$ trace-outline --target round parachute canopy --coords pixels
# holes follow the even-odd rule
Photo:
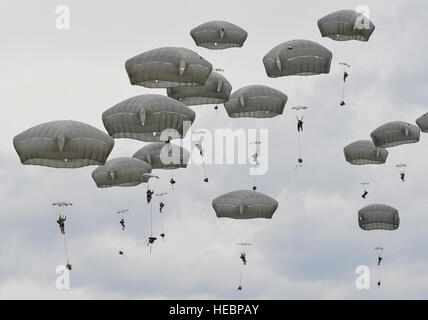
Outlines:
[[[321,33],[322,37],[328,37],[334,40],[339,41],[355,40],[367,42],[368,41],[375,28],[374,24],[365,15],[354,10],[340,10],[327,15],[318,20],[318,27]]]
[[[264,56],[263,61],[267,75],[272,78],[284,76],[296,75],[305,76],[323,74],[328,74],[330,71],[330,67],[332,56],[331,51],[319,44],[309,40],[292,40],[280,44],[272,49]]]
[[[177,100],[188,106],[210,104],[219,104],[227,102],[231,93],[232,87],[228,80],[224,76],[217,72],[212,72],[208,78],[202,86],[184,87],[173,87],[167,89],[167,95],[172,98]]]
[[[390,122],[383,125],[371,132],[371,137],[375,145],[383,148],[392,147],[404,144],[415,143],[419,141],[420,137],[420,129],[416,126],[405,122],[399,121],[393,121],[395,122]]]
[[[155,142],[147,145],[138,150],[132,157],[145,161],[151,165],[153,169],[167,169],[186,168],[188,162],[190,158],[190,152],[183,148],[177,145],[171,143]]]
[[[229,117],[234,118],[250,117],[253,118],[271,118],[283,113],[285,105],[287,101],[287,96],[282,92],[267,86],[257,85],[251,85],[239,89],[232,94],[229,99],[224,105]]]
[[[211,202],[218,218],[225,217],[235,219],[249,219],[260,218],[271,219],[278,206],[278,202],[268,196],[258,192],[247,190],[238,190],[219,196]]]
[[[92,173],[92,177],[98,188],[119,187],[131,187],[148,182],[149,177],[147,174],[151,173],[152,167],[147,163],[138,159],[130,157],[118,157],[120,158],[115,158],[108,161],[103,165],[96,168]]]
[[[147,51],[127,60],[125,66],[129,78],[132,85],[139,85],[150,88],[163,88],[181,86],[196,86],[203,85],[212,70],[212,65],[194,51],[185,48],[173,47],[164,47]]]
[[[115,138],[129,138],[149,142],[169,141],[170,139],[183,138],[195,119],[195,113],[189,108],[180,102],[165,96],[150,94],[133,97],[119,103],[104,112],[102,116],[104,125],[110,135]]]
[[[416,119],[416,123],[419,127],[422,132],[427,133],[428,131],[428,113],[426,113]]]
[[[400,221],[399,217],[398,210],[390,206],[382,204],[372,204],[364,207],[358,211],[358,222],[361,229],[369,231],[372,230],[396,230],[399,226]]]
[[[235,47],[242,47],[248,35],[248,33],[243,29],[231,23],[224,21],[211,21],[202,24],[198,26],[191,30],[190,34],[194,41],[197,46],[202,47],[213,50],[225,49]]]
[[[388,156],[388,152],[385,148],[376,147],[372,141],[368,140],[358,140],[347,145],[344,149],[344,153],[346,161],[354,165],[380,164],[384,164]]]
[[[21,164],[32,165],[37,165],[56,168],[77,168],[92,165],[100,165],[105,163],[114,145],[114,141],[110,136],[98,129],[85,123],[69,120],[60,120],[41,124],[28,129],[14,137],[13,141],[14,147],[20,158]]]

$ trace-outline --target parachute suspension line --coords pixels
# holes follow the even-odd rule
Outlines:
[[[153,238],[153,217],[152,206],[153,202],[151,200],[150,203],[150,231],[149,244],[148,243],[150,255],[152,251],[152,246],[153,242],[151,241],[150,240],[151,239]]]
[[[66,234],[64,230],[65,226],[65,223],[68,211],[69,211],[69,207],[72,207],[73,205],[72,203],[64,202],[55,202],[51,204],[56,212],[58,216],[58,218],[57,222],[59,225],[61,230],[61,234],[63,239],[65,255],[67,262],[67,267],[69,267],[70,265],[70,271],[71,269],[71,265],[69,263],[69,258],[67,242]]]
[[[243,272],[243,267],[241,267],[240,276],[239,282],[238,291],[242,290],[242,286]]]
[[[161,213],[161,233],[164,234],[164,228],[163,217],[163,213]]]
[[[202,166],[204,174],[204,178],[207,178],[206,169],[204,159],[202,161]]]
[[[61,198],[60,201],[67,201],[69,196],[67,195],[72,194],[70,186],[72,185],[71,181],[71,177],[70,170],[64,169],[62,169],[61,177],[62,175],[61,184],[61,188],[60,193]]]
[[[298,168],[302,166],[302,161],[303,161],[302,157],[301,148],[301,134],[302,133],[298,132],[298,150],[299,156],[298,161],[295,167],[295,172],[297,169]]]
[[[351,66],[347,63],[343,62],[338,63],[343,66],[343,77],[342,94],[342,99],[340,103],[341,106],[345,106],[346,105],[345,100],[345,95],[346,79],[347,79],[349,75],[347,71],[348,71]]]
[[[382,265],[380,264],[377,265],[378,281],[378,287],[380,287],[382,283]]]
[[[202,158],[202,165],[204,176],[204,183],[205,181],[208,185],[212,185],[209,182],[209,177],[208,179],[205,165],[205,161],[203,157]]]
[[[124,231],[122,228],[121,233],[121,240],[120,251],[124,252],[123,251],[124,247]]]
[[[342,100],[344,103],[345,99],[345,89],[346,81],[343,82],[342,93]]]
[[[150,202],[150,232],[152,238],[153,236],[153,217],[152,206],[152,202]]]
[[[67,264],[69,264],[69,260],[68,249],[66,238],[66,234],[63,234],[63,238],[65,253],[66,258],[67,262]]]
[[[379,288],[380,287],[382,283],[382,269],[383,269],[382,265],[383,255],[383,250],[385,250],[381,247],[376,247],[375,249],[377,253],[377,266],[378,280],[377,284]]]

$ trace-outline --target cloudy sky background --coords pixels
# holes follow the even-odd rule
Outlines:
[[[425,112],[428,93],[426,50],[428,45],[424,32],[428,29],[426,1],[322,1],[162,1],[144,1],[107,2],[101,1],[46,1],[39,3],[28,1],[2,1],[0,5],[0,34],[2,41],[0,56],[0,93],[3,113],[0,140],[0,298],[108,299],[112,298],[241,299],[351,299],[428,298],[428,283],[426,178],[427,137],[422,133],[420,143],[391,148],[387,162],[384,166],[352,166],[344,161],[343,147],[354,140],[370,138],[369,133],[384,122],[400,120],[412,123]],[[271,221],[250,221],[244,225],[216,217],[211,205],[212,199],[226,192],[250,188],[252,182],[246,165],[207,165],[211,186],[202,183],[202,167],[194,164],[173,173],[177,182],[174,192],[169,187],[170,172],[157,171],[162,180],[156,185],[156,192],[167,192],[165,215],[166,241],[157,241],[150,255],[146,244],[150,222],[144,187],[98,190],[90,176],[94,166],[70,171],[21,165],[12,145],[13,136],[32,126],[52,120],[69,119],[85,122],[104,130],[100,113],[119,102],[133,95],[166,91],[130,86],[124,67],[125,60],[141,52],[162,46],[182,46],[194,50],[224,72],[235,90],[245,85],[260,84],[271,86],[289,95],[285,114],[272,119],[230,119],[221,105],[217,113],[209,106],[193,107],[197,114],[193,129],[238,128],[265,128],[269,130],[269,169],[266,175],[257,178],[258,190],[278,200],[279,207]],[[267,78],[261,59],[274,46],[290,39],[311,39],[329,48],[334,53],[330,74],[310,77]],[[339,9],[352,9],[367,4],[376,29],[369,42],[337,42],[321,37],[316,24],[317,19]],[[202,22],[216,19],[230,21],[247,30],[249,34],[243,48],[217,51],[196,47],[188,32]],[[357,211],[364,205],[378,202],[392,205],[400,211],[401,227],[395,232],[365,232],[358,228]],[[55,287],[56,265],[64,263],[64,249],[51,202],[64,200],[75,203],[66,225],[72,273],[70,291],[58,291]],[[304,167],[294,170],[298,155],[295,116],[290,107],[308,104],[302,143]],[[244,275],[242,292],[236,293],[241,267],[235,242],[243,238],[252,242]],[[368,264],[372,271],[372,290],[360,291],[355,288],[355,267]],[[113,212],[127,207],[132,211],[127,217],[126,248],[127,258],[119,257],[120,234],[119,217]],[[145,143],[120,138],[109,158],[131,155]],[[70,5],[71,30],[55,29],[55,7],[62,4]],[[342,60],[351,64],[346,108],[340,107],[342,70],[339,64]],[[376,258],[374,246],[385,246],[382,289],[376,288]],[[406,184],[401,182],[395,164],[408,163]],[[371,182],[368,200],[361,199],[361,181]],[[155,232],[160,231],[159,216],[155,215]]]

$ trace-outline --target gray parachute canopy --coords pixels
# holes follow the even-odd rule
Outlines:
[[[399,121],[393,121],[395,122],[390,122],[383,125],[371,132],[371,137],[374,143],[378,147],[387,148],[397,146],[403,144],[415,143],[419,141],[420,137],[420,129],[416,126],[405,122]]]
[[[153,169],[167,169],[186,168],[188,162],[190,158],[190,152],[179,146],[171,143],[155,142],[147,145],[138,150],[133,156],[133,157],[144,161],[150,164]]]
[[[105,163],[114,145],[114,140],[105,133],[98,129],[85,123],[69,120],[60,120],[41,124],[28,129],[14,137],[13,142],[14,147],[20,158],[22,164],[43,166],[57,168],[77,168],[92,165],[99,165]]]
[[[260,218],[271,219],[278,206],[278,202],[268,196],[258,192],[247,190],[238,190],[219,196],[212,201],[212,205],[216,213],[217,217],[221,218],[224,217],[235,219],[249,219]]]
[[[132,85],[139,85],[150,88],[163,88],[179,86],[198,86],[203,84],[208,77],[212,70],[212,65],[194,51],[185,48],[173,47],[164,47],[145,52],[127,60],[125,66],[129,78]]]
[[[423,115],[416,119],[416,123],[419,127],[422,132],[427,133],[428,131],[428,112],[424,114]]]
[[[189,108],[180,102],[165,96],[150,94],[133,97],[119,103],[104,112],[102,116],[104,125],[110,135],[115,138],[129,138],[149,142],[167,141],[170,134],[173,139],[184,137],[195,119],[195,113]]]
[[[239,89],[232,94],[229,99],[224,105],[229,117],[236,118],[246,117],[259,118],[270,118],[282,114],[288,97],[282,92],[270,87],[259,85],[251,85]]]
[[[399,226],[400,221],[399,217],[398,210],[390,206],[382,204],[372,204],[364,207],[358,211],[358,222],[361,229],[369,231],[372,230],[396,230]]]
[[[116,187],[131,187],[148,182],[149,177],[145,174],[151,173],[152,167],[147,163],[138,159],[130,157],[118,157],[120,158],[115,158],[108,161],[103,165],[96,168],[92,173],[92,177],[98,188]]]
[[[202,47],[213,50],[223,49],[235,47],[242,47],[248,35],[248,33],[243,29],[231,23],[224,21],[211,21],[202,24],[198,26],[191,30],[190,34],[194,41],[196,45]]]
[[[368,41],[375,28],[374,24],[363,14],[353,10],[340,10],[327,15],[318,20],[318,27],[321,33],[322,37],[328,37],[334,40],[338,41],[357,40],[366,42]]]
[[[309,40],[303,40],[293,40],[282,43],[272,49],[264,56],[263,61],[267,75],[272,78],[284,76],[297,75],[303,76],[323,74],[328,74],[330,71],[330,67],[332,56],[331,51],[319,44]]]
[[[388,152],[385,148],[376,147],[372,141],[368,140],[358,140],[347,145],[344,149],[344,153],[346,161],[354,165],[379,164],[384,164],[388,156]]]
[[[208,78],[202,86],[184,87],[177,87],[167,88],[167,95],[172,98],[177,100],[188,106],[196,105],[211,104],[218,104],[227,102],[231,93],[232,87],[228,80],[218,72],[212,72]]]

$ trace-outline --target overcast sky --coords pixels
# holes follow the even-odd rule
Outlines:
[[[343,147],[354,140],[370,139],[370,132],[383,123],[398,120],[414,123],[415,119],[427,111],[428,85],[426,52],[428,41],[424,33],[428,28],[426,1],[272,1],[145,1],[7,1],[0,2],[0,91],[2,115],[0,142],[0,298],[105,299],[109,298],[246,299],[347,299],[428,298],[428,234],[428,205],[426,201],[427,137],[422,133],[420,143],[391,148],[387,162],[384,166],[351,166],[344,160]],[[86,122],[104,131],[101,115],[104,110],[125,99],[138,94],[154,93],[165,94],[165,90],[131,86],[124,68],[125,60],[147,50],[165,46],[181,46],[194,50],[224,72],[234,91],[246,85],[257,84],[272,86],[288,95],[285,114],[271,119],[230,119],[222,106],[215,112],[212,106],[193,107],[197,114],[194,129],[269,129],[269,168],[267,174],[257,178],[258,190],[276,199],[279,206],[272,220],[256,220],[243,224],[217,218],[211,204],[212,199],[226,192],[251,188],[252,180],[245,165],[207,165],[211,186],[202,183],[202,167],[192,164],[173,173],[177,182],[174,192],[169,186],[170,172],[156,171],[162,180],[156,185],[157,192],[166,192],[165,222],[166,240],[156,242],[151,255],[146,245],[150,224],[148,207],[145,200],[145,187],[97,189],[90,175],[95,166],[68,171],[21,165],[12,144],[13,137],[31,126],[52,120],[69,119]],[[309,39],[324,45],[334,53],[330,74],[310,77],[267,78],[261,58],[274,46],[291,39]],[[337,42],[321,37],[316,22],[320,17],[339,9],[352,9],[366,4],[376,28],[369,42]],[[227,20],[247,30],[249,35],[243,47],[217,51],[196,47],[188,32],[194,27],[209,20]],[[391,205],[399,210],[401,221],[399,229],[393,232],[365,232],[358,227],[357,212],[362,206],[377,202]],[[50,203],[63,200],[75,203],[66,223],[70,260],[73,266],[70,291],[59,291],[55,288],[56,266],[64,263],[64,248],[56,222],[57,216]],[[294,170],[298,155],[295,116],[290,107],[307,104],[302,145],[304,167]],[[252,241],[244,274],[242,292],[236,293],[241,267],[236,243],[239,235]],[[368,264],[372,272],[372,290],[360,291],[355,288],[355,267]],[[145,143],[119,138],[110,157],[130,156]],[[119,256],[120,226],[115,211],[128,207],[132,211],[126,218],[126,258]],[[62,4],[68,5],[71,12],[71,30],[57,30],[55,8]],[[346,107],[340,107],[342,70],[339,64],[342,60],[351,65]],[[375,246],[384,246],[383,288],[376,288],[377,275]],[[395,165],[403,162],[408,164],[406,183],[401,182]],[[361,198],[361,181],[371,182],[367,201]],[[160,220],[157,214],[153,227],[160,232]]]

